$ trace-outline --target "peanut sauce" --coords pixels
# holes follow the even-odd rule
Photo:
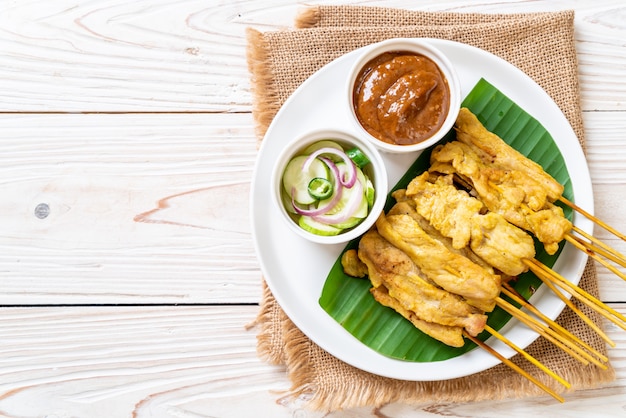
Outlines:
[[[429,138],[443,125],[450,106],[450,91],[447,80],[435,62],[420,54],[404,51],[395,51],[382,54],[369,61],[358,74],[353,91],[354,110],[360,123],[370,134],[384,142],[401,145],[409,145],[421,142]]]

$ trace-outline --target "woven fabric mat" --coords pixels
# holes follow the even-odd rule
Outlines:
[[[470,14],[408,11],[397,9],[354,6],[321,6],[306,9],[296,18],[295,29],[267,32],[248,29],[248,61],[254,97],[253,113],[257,124],[257,134],[261,140],[275,114],[295,89],[313,73],[334,59],[357,48],[389,38],[400,37],[433,37],[461,42],[481,48],[501,57],[521,69],[543,87],[562,109],[584,148],[584,131],[580,109],[577,59],[574,44],[574,15],[572,11],[523,14]],[[330,355],[305,336],[286,316],[263,280],[263,296],[257,322],[259,327],[258,354],[269,363],[284,365],[293,385],[290,394],[294,396],[305,396],[311,409],[330,411],[355,407],[378,406],[393,402],[416,403],[439,402],[461,402],[537,396],[545,394],[526,379],[502,364],[472,376],[444,381],[404,381],[381,377],[355,368]],[[572,390],[594,387],[615,379],[614,371],[610,365],[607,370],[591,365],[585,366],[540,337],[526,351],[572,384]],[[559,323],[600,352],[607,354],[604,341],[567,308],[558,318]],[[557,393],[565,393],[566,389],[519,356],[512,359]],[[593,295],[599,295],[594,264],[589,262],[579,285]],[[583,305],[578,307],[595,322],[601,324],[601,317]]]

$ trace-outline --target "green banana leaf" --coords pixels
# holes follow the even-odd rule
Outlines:
[[[343,272],[339,256],[328,275],[319,300],[320,305],[327,313],[364,344],[382,354],[393,358],[416,362],[436,362],[459,356],[475,348],[475,344],[467,340],[465,346],[458,348],[450,347],[421,332],[395,311],[376,302],[369,292],[371,285],[368,279],[353,278]],[[481,79],[464,100],[462,104],[475,114],[488,130],[495,133],[514,148],[541,165],[550,174],[565,187],[563,196],[573,201],[571,181],[563,157],[547,130],[537,121],[486,80]],[[386,211],[395,203],[391,195],[394,190],[406,187],[410,180],[428,169],[431,148],[422,153],[390,193],[387,200]],[[542,283],[533,273],[528,272],[519,276],[514,286],[519,293],[528,298]],[[511,319],[510,315],[497,307],[489,316],[488,323],[493,329],[500,329]],[[552,257],[545,252],[541,243],[536,240],[536,259],[549,266],[554,264],[562,248]],[[358,246],[358,239],[349,243],[344,251]],[[442,141],[454,140],[455,135],[453,130]],[[571,209],[563,207],[565,214],[571,219]],[[484,331],[478,338],[485,340],[490,336]]]

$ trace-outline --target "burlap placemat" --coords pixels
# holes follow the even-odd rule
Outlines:
[[[561,108],[584,147],[584,132],[580,108],[576,53],[574,43],[574,14],[570,11],[507,15],[422,12],[383,8],[344,6],[322,6],[307,9],[298,16],[295,23],[296,29],[263,33],[253,29],[248,29],[248,59],[254,98],[253,114],[257,123],[258,137],[262,138],[276,112],[295,89],[319,68],[336,58],[359,47],[392,37],[431,37],[458,41],[481,48],[505,59],[525,72],[547,91]],[[306,395],[309,408],[329,411],[354,407],[379,406],[393,402],[417,403],[436,402],[457,402],[537,396],[544,392],[503,364],[475,375],[446,381],[426,382],[403,381],[380,377],[355,368],[328,354],[304,335],[286,316],[263,280],[263,296],[257,321],[259,327],[258,354],[268,362],[284,365],[293,385],[291,392],[293,396]],[[615,379],[614,372],[610,365],[606,371],[594,365],[584,366],[541,337],[527,349],[530,354],[572,384],[571,390],[594,387]],[[605,342],[575,314],[566,309],[558,318],[558,322],[599,351],[606,354]],[[513,360],[559,394],[566,391],[563,387],[517,355]],[[599,294],[594,264],[589,262],[579,285],[593,295]],[[583,306],[578,307],[597,323],[602,323],[599,315]]]

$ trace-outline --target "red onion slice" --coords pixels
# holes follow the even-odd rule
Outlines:
[[[316,221],[328,224],[334,224],[343,223],[353,216],[360,206],[364,198],[363,187],[360,181],[357,180],[351,191],[351,195],[344,209],[339,213],[331,215],[324,215],[326,214],[312,216]]]
[[[329,154],[334,155],[340,158],[345,162],[348,169],[349,176],[347,180],[342,177],[339,177],[340,182],[342,185],[350,188],[354,186],[357,178],[356,166],[353,161],[349,158],[345,152],[336,148],[329,147],[325,147],[317,150],[310,154],[303,164],[302,169],[307,170],[314,159],[324,154]],[[328,164],[329,159],[324,159],[321,157],[319,158],[322,159]]]

